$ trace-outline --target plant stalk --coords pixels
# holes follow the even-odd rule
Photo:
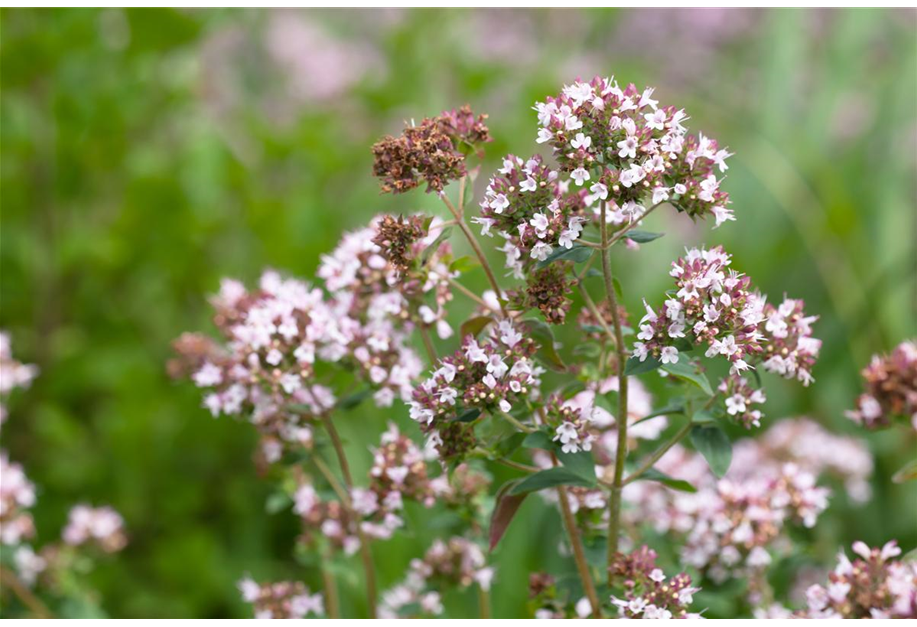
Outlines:
[[[626,361],[626,349],[624,345],[622,327],[610,263],[609,240],[606,211],[606,204],[603,200],[600,207],[601,233],[603,248],[601,252],[603,275],[608,303],[611,311],[615,342],[617,373],[619,385],[618,408],[616,419],[618,434],[614,475],[609,504],[609,516],[607,548],[608,583],[611,584],[611,567],[618,551],[620,530],[621,491],[623,486],[624,466],[627,454],[628,396],[628,382],[624,372]]]
[[[356,529],[360,544],[360,552],[366,577],[367,599],[370,618],[376,618],[376,600],[377,592],[374,565],[368,539],[357,520]],[[348,498],[345,504],[352,512],[349,496],[349,492],[354,487],[352,477],[341,439],[332,421],[328,415],[322,414],[322,420],[328,432],[337,455],[343,477],[348,491]]]

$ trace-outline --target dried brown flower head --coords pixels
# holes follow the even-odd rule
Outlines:
[[[403,274],[409,270],[413,261],[412,248],[413,244],[425,235],[423,225],[424,220],[422,216],[412,216],[406,219],[402,215],[397,218],[386,214],[376,226],[376,234],[372,241],[381,249],[380,254],[393,265],[398,272]]]
[[[491,141],[488,130],[484,123],[485,115],[475,116],[467,105],[460,109],[444,112],[436,118],[426,118],[417,126],[407,126],[400,137],[386,136],[373,146],[374,161],[373,173],[382,180],[382,192],[387,193],[402,193],[419,186],[423,182],[427,183],[427,191],[442,191],[450,181],[459,179],[466,174],[465,155],[473,150],[479,152],[481,144]]]

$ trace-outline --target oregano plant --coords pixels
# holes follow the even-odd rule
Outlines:
[[[442,615],[449,589],[476,590],[478,616],[491,616],[490,591],[501,575],[492,558],[527,499],[540,498],[558,509],[563,531],[556,544],[532,550],[559,550],[577,574],[531,572],[528,612],[533,617],[688,618],[704,614],[701,587],[739,579],[750,615],[790,614],[768,583],[768,568],[791,548],[791,529],[813,527],[830,497],[822,478],[841,479],[855,498],[867,499],[871,461],[860,444],[801,418],[761,432],[766,381],[776,376],[810,386],[821,345],[801,299],[766,297],[717,242],[688,249],[668,267],[669,289],[647,294],[629,278],[643,247],[669,234],[645,230],[644,219],[653,213],[720,226],[737,219],[724,186],[730,151],[701,132],[689,133],[687,112],[654,99],[654,91],[599,78],[575,82],[534,105],[532,156],[507,155],[485,183],[480,160],[491,139],[486,117],[464,106],[411,125],[373,145],[373,171],[385,194],[433,194],[443,205],[437,214],[377,215],[366,227],[346,234],[322,260],[314,282],[267,271],[255,287],[226,279],[212,300],[219,339],[193,333],[179,337],[171,370],[204,389],[204,405],[212,414],[245,418],[260,432],[259,459],[280,488],[271,509],[291,508],[303,521],[296,553],[321,565],[324,586],[314,591],[297,581],[259,582],[246,576],[238,584],[257,617],[351,616],[412,617]],[[848,559],[835,583],[818,589],[799,615],[915,615],[915,573],[890,544],[881,549],[853,547],[876,576],[866,583]],[[452,514],[440,540],[418,550],[402,580],[379,586],[372,548],[408,528],[407,503]],[[389,424],[371,455],[368,474],[355,474],[338,427],[367,402],[410,417],[415,426],[407,431]],[[341,579],[331,565],[349,556],[357,562],[366,605],[344,608],[337,597]],[[865,609],[844,604],[847,593],[881,580]],[[454,300],[467,299],[474,311],[465,321],[449,314]],[[516,478],[494,486],[490,472],[497,465],[511,469]],[[862,399],[854,419],[874,422],[874,404]],[[480,272],[489,286],[480,293],[467,285],[466,275]],[[577,341],[561,344],[554,335],[557,328],[575,329]],[[815,450],[798,444],[819,440],[833,445]],[[624,303],[643,299],[640,311],[629,311]],[[665,537],[665,556],[652,544]],[[748,435],[734,441],[736,426]]]

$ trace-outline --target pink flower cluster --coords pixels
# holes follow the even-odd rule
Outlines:
[[[110,553],[121,550],[127,542],[123,527],[123,518],[113,509],[107,506],[95,508],[82,504],[73,507],[69,513],[68,522],[62,533],[63,540],[68,544],[77,546],[91,543]]]
[[[16,574],[27,586],[34,586],[42,573],[52,570],[52,580],[64,575],[64,571],[73,568],[72,560],[64,557],[60,543],[55,542],[44,545],[39,552],[24,542],[35,536],[35,527],[32,515],[28,510],[36,504],[36,488],[26,475],[21,465],[10,461],[6,451],[0,451],[0,545],[13,547],[11,565],[15,568]],[[110,554],[121,550],[127,542],[123,527],[123,518],[111,507],[92,508],[84,505],[77,505],[70,511],[68,524],[62,532],[63,543],[73,546],[93,545]],[[5,397],[14,387],[26,387],[37,374],[37,368],[19,363],[11,355],[9,338],[6,333],[0,334],[0,398]]]
[[[897,417],[909,418],[913,428],[917,431],[917,341],[906,341],[899,344],[889,355],[875,355],[868,366],[861,373],[865,383],[866,391],[858,397],[856,410],[847,412],[847,417],[859,424],[871,429],[888,426]]]
[[[509,413],[520,403],[537,397],[543,369],[532,359],[537,347],[533,339],[525,336],[514,323],[508,320],[502,320],[490,328],[486,336],[480,341],[470,334],[464,337],[461,348],[452,355],[443,358],[438,369],[415,389],[410,404],[410,415],[430,437],[441,452],[452,432],[449,428],[449,419],[461,415],[463,411],[473,409],[491,413]]]
[[[618,609],[620,618],[637,619],[670,619],[674,618],[695,619],[700,618],[699,614],[688,612],[693,600],[693,595],[700,589],[691,585],[691,578],[684,572],[669,578],[656,564],[656,553],[645,546],[627,555],[618,555],[611,569],[617,581],[623,581],[623,598],[612,595],[611,601]]]
[[[438,245],[419,265],[412,262],[439,236],[439,224],[431,224],[424,235],[399,252],[399,268],[387,259],[376,242],[381,218],[374,220],[368,228],[345,234],[335,251],[324,256],[317,275],[324,281],[325,291],[299,280],[284,278],[274,271],[264,272],[257,289],[249,291],[239,282],[225,279],[212,301],[216,311],[215,322],[225,340],[223,347],[199,335],[185,335],[174,344],[184,363],[173,364],[174,374],[189,374],[198,386],[210,390],[203,403],[215,416],[248,414],[262,433],[267,461],[277,461],[284,445],[310,446],[312,438],[308,417],[327,413],[337,402],[332,391],[316,382],[314,372],[317,362],[329,363],[352,371],[374,391],[375,404],[388,408],[397,397],[408,401],[422,366],[408,339],[416,325],[435,326],[442,338],[453,333],[445,320],[445,305],[452,298],[448,281],[458,275],[449,269],[451,250],[447,244]],[[409,259],[413,265],[407,272],[403,266]]]
[[[727,193],[719,189],[721,181],[717,176],[729,168],[724,161],[732,154],[704,135],[688,135],[684,123],[688,118],[684,111],[673,106],[662,106],[653,98],[654,88],[639,91],[632,83],[622,90],[613,78],[597,77],[587,83],[578,81],[564,88],[561,94],[534,105],[541,125],[536,142],[550,145],[561,168],[580,186],[594,180],[590,192],[609,203],[611,211],[623,211],[628,205],[636,220],[643,211],[639,204],[651,194],[653,205],[667,201],[693,218],[714,215],[717,226],[733,218]]]
[[[718,481],[701,456],[676,444],[654,467],[668,475],[688,482],[697,489],[696,493],[677,492],[653,481],[637,481],[625,487],[623,497],[628,506],[625,517],[634,524],[649,521],[657,533],[673,534],[683,540],[682,558],[685,564],[704,570],[715,580],[724,580],[728,574],[753,576],[771,563],[775,551],[785,550],[789,541],[784,529],[789,522],[811,528],[827,506],[828,489],[815,484],[819,476],[834,475],[853,488],[855,497],[868,497],[868,478],[872,470],[871,459],[864,445],[853,439],[830,434],[811,421],[800,419],[780,422],[759,440],[747,439],[735,443],[730,471]]]
[[[312,594],[303,583],[285,581],[259,584],[248,576],[238,582],[237,586],[244,601],[253,605],[255,619],[301,619],[311,615],[319,616],[324,614],[324,603],[321,593]]]
[[[493,568],[487,566],[484,552],[473,542],[465,538],[456,536],[444,541],[437,539],[421,559],[412,560],[408,574],[402,583],[384,593],[378,617],[391,619],[407,617],[408,608],[415,608],[410,614],[438,615],[443,612],[441,590],[451,587],[467,588],[476,582],[484,591],[489,590],[494,574]]]
[[[455,508],[472,507],[471,503],[486,486],[480,474],[461,464],[452,473],[452,477],[445,473],[432,477],[431,468],[439,468],[438,464],[427,465],[436,456],[433,450],[422,450],[409,438],[401,433],[395,424],[391,423],[382,435],[379,447],[373,451],[373,462],[368,474],[368,487],[354,487],[348,495],[349,505],[333,500],[324,500],[312,484],[303,482],[293,495],[293,511],[302,518],[304,533],[302,539],[308,544],[324,538],[347,554],[352,554],[360,548],[358,528],[369,538],[388,539],[404,524],[402,514],[406,500],[416,502],[429,509],[439,502]]]
[[[379,235],[387,233],[385,216],[378,216],[371,221],[369,227],[345,234],[338,246],[329,254],[322,256],[322,262],[317,272],[331,295],[337,312],[371,327],[388,320],[389,328],[399,332],[410,331],[416,323],[435,327],[441,339],[451,337],[452,331],[446,320],[445,306],[452,298],[450,280],[458,277],[459,273],[450,269],[452,250],[448,242],[439,243],[421,265],[420,261],[427,247],[433,245],[442,232],[442,221],[438,219],[431,220],[423,235],[410,243],[407,251],[398,255],[399,259],[393,264],[389,251],[379,246]],[[403,272],[405,261],[413,262],[411,268]],[[427,296],[432,297],[432,302],[427,302]]]
[[[818,316],[804,316],[802,300],[785,299],[778,307],[767,304],[765,298],[752,289],[750,278],[729,268],[731,257],[720,247],[709,249],[689,249],[686,255],[673,262],[670,275],[675,278],[676,291],[657,311],[647,306],[632,353],[643,362],[650,356],[664,364],[675,364],[681,360],[679,346],[692,348],[697,345],[706,345],[705,357],[723,356],[731,363],[730,378],[722,382],[721,391],[727,393],[727,413],[746,427],[758,425],[761,411],[750,409],[750,405],[764,403],[764,393],[752,389],[738,377],[759,362],[765,370],[789,379],[797,379],[806,386],[814,380],[811,371],[821,347],[821,340],[812,337],[812,326]]]
[[[788,379],[795,378],[807,386],[814,381],[811,371],[820,351],[822,341],[813,337],[811,326],[819,316],[806,316],[803,311],[803,300],[785,298],[779,306],[775,307],[769,303],[763,308],[766,319],[764,327],[765,342],[764,369]]]
[[[559,411],[550,410],[546,412],[548,424],[555,429],[556,441],[567,447],[567,451],[574,452],[573,447],[591,450],[595,459],[597,475],[610,482],[613,478],[618,434],[616,418],[609,410],[599,404],[601,397],[619,391],[619,381],[615,375],[604,380],[590,383],[587,387],[559,405]],[[628,377],[628,448],[635,448],[640,440],[656,440],[669,424],[667,417],[661,415],[646,419],[652,411],[652,397],[637,377]],[[591,527],[597,529],[603,528],[607,519],[607,493],[599,488],[568,486],[567,491],[571,511]],[[533,457],[536,466],[546,469],[553,465],[550,457],[545,451],[535,450]],[[546,501],[552,503],[558,501],[555,491],[544,490],[538,493]],[[562,434],[566,434],[567,442],[563,442]],[[578,417],[574,420],[567,419],[574,416]],[[552,401],[559,403],[553,396]]]
[[[588,220],[583,192],[569,192],[569,181],[560,181],[558,173],[545,165],[542,158],[536,154],[527,161],[509,154],[503,161],[503,166],[490,181],[481,204],[481,215],[471,219],[482,226],[482,234],[490,237],[494,229],[507,242],[501,249],[506,255],[506,266],[516,278],[524,278],[525,270],[538,261],[543,261],[558,247],[570,249],[579,238]]]
[[[27,477],[21,465],[10,461],[5,452],[0,452],[0,543],[7,545],[13,545],[18,544],[24,539],[34,535],[34,524],[31,514],[26,511],[34,505],[36,501],[35,486]]]
[[[718,390],[725,398],[726,413],[731,419],[747,428],[759,427],[763,413],[758,409],[753,409],[753,405],[760,405],[766,402],[766,397],[762,389],[752,387],[746,378],[735,374],[730,374],[721,381]]]
[[[38,368],[33,365],[26,365],[14,359],[12,355],[10,337],[6,332],[0,332],[0,426],[5,421],[7,414],[5,403],[6,398],[15,388],[27,388],[38,373]]]
[[[859,541],[853,544],[853,551],[859,557],[851,562],[842,550],[839,554],[837,565],[829,575],[827,586],[817,584],[809,587],[806,593],[808,608],[796,614],[805,618],[853,618],[887,619],[892,618],[917,618],[917,562],[894,560],[902,553],[895,541],[890,541],[880,548],[871,548]]]
[[[723,355],[732,363],[732,372],[742,372],[750,367],[748,359],[762,351],[761,342],[764,337],[758,327],[764,320],[764,300],[750,289],[750,278],[730,269],[731,257],[720,246],[710,249],[690,249],[685,256],[673,262],[670,274],[674,278],[677,291],[659,310],[654,311],[647,306],[647,314],[641,321],[633,353],[642,361],[651,355],[661,360],[663,364],[679,362],[679,352],[675,345],[677,341],[692,338],[691,344],[707,344],[707,357]]]

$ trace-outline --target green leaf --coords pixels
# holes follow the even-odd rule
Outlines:
[[[638,424],[645,421],[661,416],[676,414],[683,414],[686,408],[683,401],[673,401],[668,405],[654,410],[649,414],[632,424]]]
[[[640,361],[640,359],[636,357],[630,357],[626,363],[624,373],[625,376],[631,376],[643,374],[654,370],[658,368],[663,364],[656,358],[648,355],[644,361]]]
[[[550,436],[546,433],[542,431],[536,431],[526,435],[522,442],[522,446],[526,448],[536,448],[550,451],[555,447]]]
[[[603,273],[596,268],[589,268],[584,276],[587,278],[602,277]]]
[[[456,416],[453,420],[453,422],[461,422],[465,423],[472,422],[478,418],[482,413],[480,409],[476,408],[469,408]]]
[[[372,389],[364,389],[341,398],[336,405],[338,409],[345,410],[349,410],[355,408],[372,395]]]
[[[696,366],[685,360],[681,360],[677,363],[673,364],[666,364],[661,366],[662,370],[682,380],[690,382],[699,387],[703,392],[709,396],[713,396],[713,391],[707,378]]]
[[[637,480],[647,480],[659,482],[675,490],[692,493],[696,493],[697,489],[687,481],[674,478],[654,468],[650,468],[641,475]]]
[[[901,468],[893,475],[892,480],[895,483],[902,483],[916,479],[917,479],[917,459],[910,461]]]
[[[596,481],[595,466],[594,458],[591,452],[585,451],[574,453],[566,453],[562,451],[562,445],[553,439],[551,435],[543,431],[537,431],[527,434],[521,444],[526,448],[535,448],[553,452],[564,467],[570,470],[593,485]]]
[[[718,477],[723,477],[729,469],[732,457],[732,445],[727,435],[719,427],[698,425],[692,428],[690,435],[691,441],[697,451],[703,455],[714,474]]]
[[[620,282],[617,277],[613,277],[612,281],[614,290],[618,299],[623,301],[623,291]]]
[[[716,419],[712,412],[708,410],[704,409],[700,409],[694,413],[691,419],[692,423],[696,424],[705,425],[716,424]]]
[[[496,458],[503,458],[507,457],[520,447],[527,436],[527,434],[519,432],[515,432],[495,445],[493,451]]]
[[[600,354],[601,350],[598,344],[592,343],[584,343],[577,346],[573,349],[573,353],[579,356],[596,357]]]
[[[591,451],[580,451],[576,453],[564,453],[561,449],[560,443],[556,441],[556,455],[561,464],[589,482],[593,486],[596,482],[595,461]]]
[[[502,485],[496,496],[496,502],[491,516],[489,536],[489,551],[493,551],[505,533],[508,527],[528,493],[514,494],[510,493],[522,480],[513,480]]]
[[[592,248],[579,245],[575,245],[569,249],[559,246],[547,257],[536,265],[540,269],[545,267],[556,261],[572,261],[575,263],[581,263],[587,261],[594,252]]]
[[[469,335],[476,336],[493,320],[490,316],[477,316],[467,320],[460,326],[460,337],[464,338]]]
[[[441,243],[447,239],[451,234],[452,228],[451,226],[443,229],[433,242],[421,253],[421,266],[426,265],[430,258],[436,251],[439,247]]]
[[[290,496],[284,492],[274,492],[268,496],[265,505],[266,512],[270,514],[275,514],[287,508],[292,504],[292,500]]]
[[[658,233],[639,230],[629,231],[625,236],[626,238],[638,243],[648,243],[664,236],[664,233]]]
[[[556,351],[554,336],[552,330],[545,322],[535,319],[527,319],[520,322],[520,326],[527,332],[528,336],[538,342],[540,348],[537,354],[541,360],[552,368],[558,371],[566,371],[566,366]]]
[[[451,272],[456,272],[463,273],[471,271],[480,265],[476,259],[470,256],[464,256],[454,260],[450,265],[449,268]]]
[[[558,466],[528,476],[510,490],[510,495],[517,495],[546,489],[564,485],[574,485],[588,487],[594,484],[572,470],[562,466]]]

